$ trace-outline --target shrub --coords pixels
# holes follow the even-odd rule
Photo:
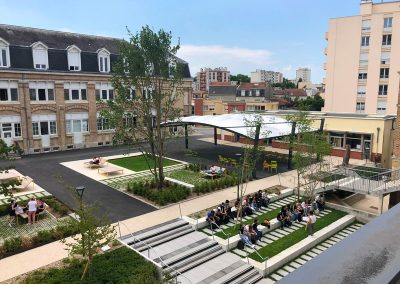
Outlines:
[[[22,246],[22,238],[20,237],[13,237],[15,238],[10,238],[5,240],[4,243],[4,247],[6,252],[9,253],[14,253],[20,250]]]

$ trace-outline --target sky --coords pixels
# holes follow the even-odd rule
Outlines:
[[[240,0],[184,0],[116,0],[112,1],[90,0],[0,0],[0,23],[71,32],[92,34],[123,38],[127,38],[126,26],[134,33],[146,24],[156,30],[162,29],[172,32],[175,44],[180,40],[181,48],[177,55],[188,62],[193,77],[201,67],[227,67],[234,74],[240,73],[248,75],[256,69],[263,69],[283,72],[285,77],[291,79],[295,78],[295,70],[299,67],[309,67],[312,71],[312,81],[319,84],[325,75],[322,65],[326,61],[323,51],[327,44],[323,35],[328,29],[328,18],[358,15],[360,0]]]

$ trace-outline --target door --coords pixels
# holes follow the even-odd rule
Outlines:
[[[49,122],[47,121],[44,121],[40,122],[40,127],[41,139],[42,147],[50,147],[50,143],[49,126]]]
[[[1,127],[1,137],[5,143],[9,146],[11,146],[13,143],[12,137],[13,139],[12,130],[12,124],[10,123],[3,123]]]

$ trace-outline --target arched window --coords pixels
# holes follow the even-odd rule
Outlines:
[[[98,59],[99,71],[107,73],[110,72],[110,52],[103,48],[97,51],[98,55]]]
[[[9,47],[9,43],[1,38],[0,39],[0,68],[3,67],[10,67],[10,62]]]
[[[68,57],[68,62],[69,70],[72,71],[80,71],[81,69],[81,50],[77,47],[74,45],[67,47]]]
[[[47,70],[48,68],[48,51],[47,53],[48,48],[46,45],[40,42],[35,42],[37,43],[32,44],[33,64],[35,69],[43,70]]]

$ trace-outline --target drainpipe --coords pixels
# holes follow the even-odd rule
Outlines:
[[[26,74],[22,73],[21,76],[23,88],[23,91],[22,91],[24,98],[24,110],[25,116],[26,134],[27,140],[28,150],[26,154],[27,155],[29,155],[29,151],[31,147],[30,146],[30,141],[28,129],[29,129],[28,123],[29,119],[28,121],[27,103],[27,99],[25,91],[25,75]]]
[[[377,137],[376,141],[377,145],[377,153],[379,150],[379,141],[380,131],[380,127],[377,127]],[[376,163],[376,157],[375,155],[374,159],[375,165]]]

